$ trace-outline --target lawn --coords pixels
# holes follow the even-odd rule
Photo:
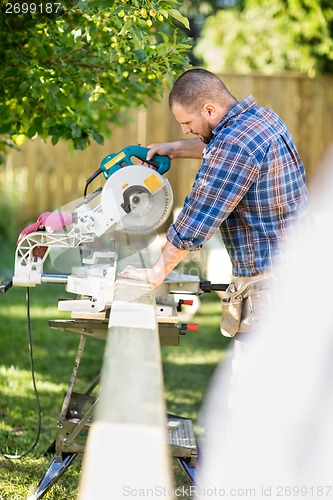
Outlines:
[[[40,399],[42,414],[42,427],[39,441],[32,453],[18,460],[4,458],[2,453],[19,454],[27,450],[34,441],[37,429],[37,409],[30,373],[27,326],[26,289],[17,287],[10,289],[6,295],[0,295],[0,333],[1,337],[0,384],[0,499],[22,500],[32,493],[53,457],[44,453],[55,437],[56,424],[73,365],[79,338],[76,334],[49,329],[48,319],[66,317],[66,313],[59,313],[57,306],[58,298],[67,296],[63,285],[47,285],[39,286],[30,290],[32,335],[36,382]],[[207,294],[201,297],[201,306],[193,321],[199,324],[199,332],[189,332],[185,337],[181,337],[181,345],[177,347],[162,347],[166,404],[169,412],[192,418],[195,423],[195,432],[200,433],[197,418],[208,383],[216,365],[223,357],[228,341],[219,334],[220,309],[219,298],[214,294]],[[104,341],[89,338],[76,385],[77,392],[84,391],[100,369],[103,355]],[[82,458],[80,455],[64,475],[45,496],[45,500],[71,500],[76,498]],[[13,264],[13,249],[5,247],[0,266],[0,278],[9,277]],[[174,467],[176,486],[186,485],[186,478]]]

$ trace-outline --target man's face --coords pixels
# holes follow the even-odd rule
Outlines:
[[[212,132],[215,127],[210,123],[209,116],[202,112],[198,115],[188,111],[179,104],[174,104],[172,108],[172,112],[180,125],[183,133],[186,134],[191,133],[201,139],[205,144],[209,143],[213,136]]]

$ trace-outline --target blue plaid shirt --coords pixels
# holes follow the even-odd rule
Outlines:
[[[291,222],[301,217],[307,212],[308,202],[304,168],[289,131],[281,119],[271,110],[258,106],[253,97],[249,96],[230,110],[214,130],[212,139],[203,152],[202,164],[195,178],[191,193],[186,197],[184,205],[175,222],[170,227],[167,233],[167,240],[179,249],[198,250],[219,228],[232,263],[234,276],[252,276],[272,267],[274,251],[278,242],[285,237],[287,229]]]

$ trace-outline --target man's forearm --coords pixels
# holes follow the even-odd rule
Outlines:
[[[184,139],[175,141],[152,144],[148,146],[149,150],[147,156],[148,161],[152,159],[155,154],[163,155],[167,155],[172,159],[177,158],[181,158],[202,159],[202,155],[205,144],[201,140],[197,138],[191,139]]]
[[[167,242],[164,248],[161,256],[151,269],[153,281],[159,283],[163,282],[167,275],[188,255],[189,251],[185,250],[179,249],[173,245],[169,242]]]
[[[186,158],[201,159],[203,151],[205,145],[198,137],[193,139],[186,139],[175,141],[174,158]]]
[[[151,269],[147,269],[139,268],[129,265],[122,271],[119,273],[119,277],[141,280],[153,283],[155,287],[160,286],[166,277],[174,268],[189,252],[189,251],[176,248],[175,246],[168,242],[167,242],[164,248],[161,256]]]

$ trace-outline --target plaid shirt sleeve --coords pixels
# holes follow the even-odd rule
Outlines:
[[[186,197],[184,205],[175,222],[170,227],[167,233],[167,240],[178,248],[191,251],[200,249],[203,243],[209,239],[221,224],[235,208],[257,178],[259,174],[259,168],[256,164],[255,158],[239,146],[231,142],[223,141],[223,148],[218,140],[214,147],[205,149],[201,167],[197,174],[190,194]]]

